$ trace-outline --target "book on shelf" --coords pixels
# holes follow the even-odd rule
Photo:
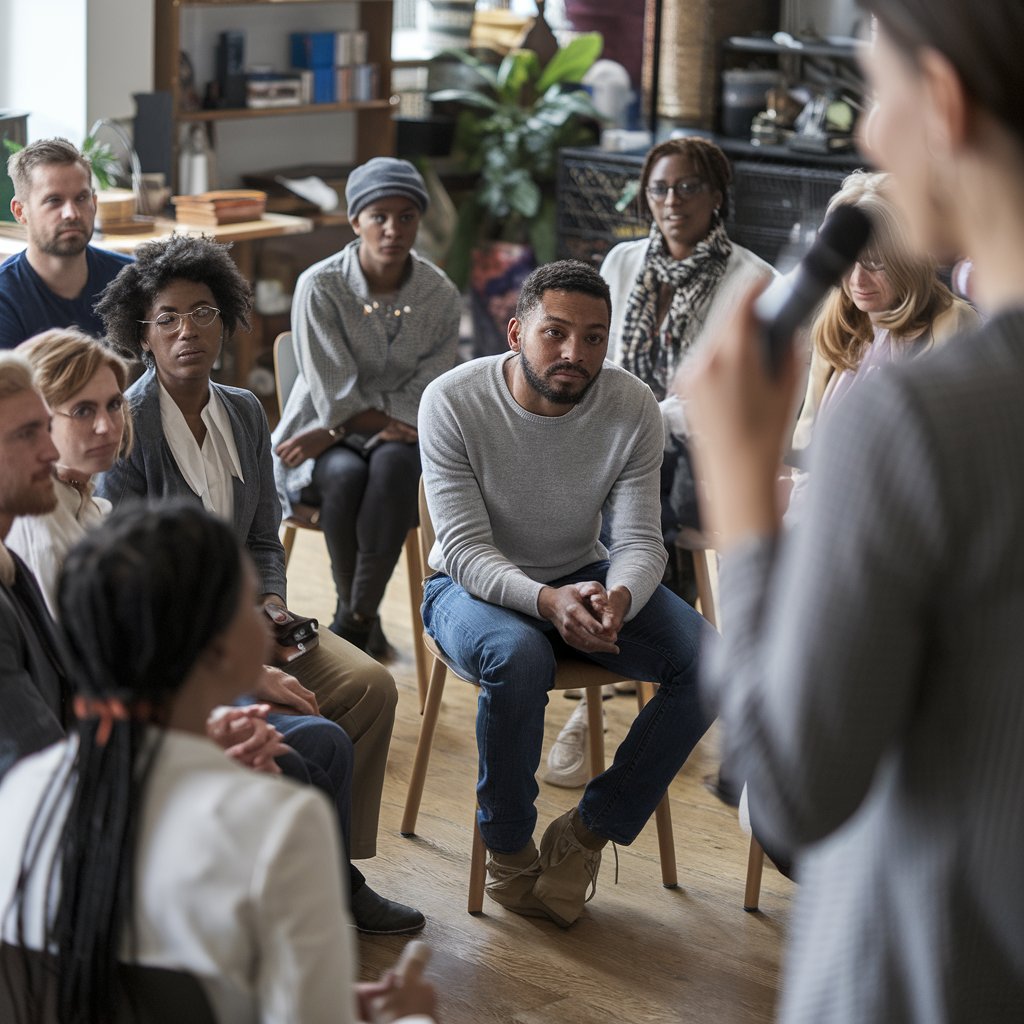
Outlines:
[[[192,195],[172,196],[177,221],[198,226],[213,226],[261,219],[266,207],[267,196],[264,191],[236,189],[232,190],[218,190]]]

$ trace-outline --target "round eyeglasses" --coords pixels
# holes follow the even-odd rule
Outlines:
[[[649,198],[658,203],[666,201],[669,193],[673,193],[678,200],[685,200],[691,198],[703,191],[707,188],[707,182],[699,180],[680,181],[673,184],[655,183],[648,186],[646,192]]]
[[[209,326],[215,321],[220,314],[219,309],[211,306],[202,305],[191,311],[181,313],[168,311],[160,314],[155,320],[139,320],[138,323],[156,325],[159,330],[166,334],[178,333],[185,318],[190,318],[195,326],[201,328]]]

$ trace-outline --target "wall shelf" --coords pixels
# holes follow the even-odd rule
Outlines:
[[[227,108],[212,110],[182,111],[176,116],[180,122],[213,122],[229,120],[241,120],[265,117],[274,117],[342,112],[389,109],[394,105],[390,98],[363,102],[311,104],[262,108]],[[295,2],[295,0],[270,0],[270,2]]]

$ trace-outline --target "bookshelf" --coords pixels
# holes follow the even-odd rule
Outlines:
[[[217,158],[217,187],[237,187],[242,173],[291,164],[357,164],[377,155],[392,155],[394,148],[393,106],[390,95],[393,0],[156,0],[154,24],[154,87],[170,92],[176,167],[184,132],[196,124],[204,124],[211,149]],[[215,51],[219,32],[237,30],[245,33],[245,66],[269,66],[281,71],[289,67],[289,35],[296,31],[365,30],[368,34],[368,61],[379,65],[380,97],[366,102],[325,103],[267,109],[240,107],[195,110],[182,83],[180,54],[186,53],[194,71],[196,93],[201,101],[206,83],[216,77]]]

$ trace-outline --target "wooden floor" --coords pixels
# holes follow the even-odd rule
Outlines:
[[[736,814],[704,789],[701,779],[717,767],[714,727],[693,753],[670,789],[680,887],[669,891],[661,886],[656,837],[652,821],[631,848],[620,848],[617,885],[613,849],[605,850],[597,893],[579,921],[567,932],[543,920],[519,917],[485,899],[485,914],[470,917],[466,905],[476,754],[473,726],[476,690],[454,678],[448,680],[415,839],[403,839],[398,831],[419,724],[405,560],[393,576],[382,610],[384,630],[400,657],[389,665],[401,693],[382,807],[378,857],[360,864],[371,885],[384,894],[419,907],[429,919],[422,937],[435,951],[428,971],[439,991],[439,1018],[446,1024],[509,1022],[522,1024],[581,1024],[606,1020],[648,1024],[679,1021],[722,1022],[770,1021],[775,1006],[782,941],[790,909],[792,885],[766,863],[759,914],[747,914],[741,909],[748,842],[736,823]],[[333,612],[333,592],[323,539],[301,530],[289,569],[290,606],[328,622]],[[375,977],[397,958],[405,939],[360,937],[361,977]],[[635,714],[635,698],[620,696],[606,702],[608,757]],[[540,785],[538,838],[548,821],[576,803],[581,792]],[[545,753],[574,704],[555,693],[548,708]]]

